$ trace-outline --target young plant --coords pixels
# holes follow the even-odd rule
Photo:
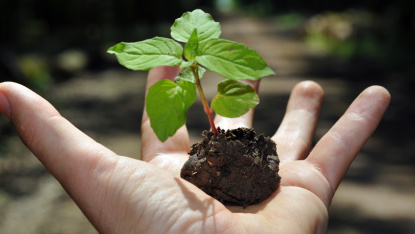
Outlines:
[[[196,89],[198,90],[204,110],[208,117],[213,132],[218,133],[213,120],[213,113],[230,118],[241,116],[254,107],[260,102],[258,96],[252,87],[245,83],[238,81],[242,79],[257,80],[265,76],[274,74],[263,59],[253,50],[241,44],[228,40],[220,39],[221,29],[220,24],[212,19],[211,15],[198,9],[191,12],[184,13],[180,18],[176,19],[171,29],[171,35],[173,39],[157,37],[134,43],[120,43],[108,49],[108,53],[115,54],[120,64],[132,70],[142,70],[146,71],[158,66],[180,66],[181,71],[174,81],[166,80],[159,81],[150,87],[146,99],[146,110],[150,120],[151,126],[159,139],[164,142],[168,137],[173,136],[180,127],[185,124],[187,111],[197,98]],[[217,72],[227,79],[218,84],[218,93],[213,99],[210,107],[205,97],[200,80],[203,76],[206,69]],[[184,49],[178,42],[185,43]]]

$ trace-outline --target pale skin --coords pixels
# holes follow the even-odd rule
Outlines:
[[[12,123],[24,143],[62,185],[97,230],[103,233],[326,233],[328,221],[328,209],[335,192],[348,168],[357,154],[379,123],[390,101],[390,96],[387,90],[379,86],[373,86],[366,89],[359,95],[333,127],[318,142],[312,150],[311,146],[324,94],[322,88],[312,81],[304,81],[294,87],[289,100],[285,116],[278,130],[272,138],[277,144],[280,163],[281,186],[273,195],[262,203],[245,208],[234,206],[225,206],[179,176],[181,166],[188,157],[189,139],[186,127],[182,127],[175,135],[163,143],[159,141],[151,129],[147,115],[144,112],[142,124],[142,160],[138,160],[116,154],[87,136],[62,117],[52,105],[30,90],[18,84],[7,82],[0,83],[0,110]],[[251,127],[253,119],[253,110],[236,119],[216,118],[215,123],[222,128]],[[149,72],[147,88],[160,79],[173,79],[178,73],[178,67],[158,67]],[[258,88],[258,82],[251,82],[254,88]]]

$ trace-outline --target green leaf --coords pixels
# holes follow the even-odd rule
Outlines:
[[[198,44],[199,44],[197,33],[197,28],[195,28],[192,33],[190,37],[185,46],[184,52],[186,60],[194,60],[197,55]]]
[[[174,80],[175,83],[178,84],[182,82],[183,81],[187,81],[192,83],[196,83],[196,79],[195,78],[191,67],[187,67],[187,68],[182,70],[179,74]],[[202,78],[206,70],[202,67],[198,66],[198,70],[199,78],[200,80]]]
[[[259,98],[254,89],[249,85],[245,83],[234,80],[224,80],[218,84],[218,94],[214,97],[211,105],[213,110],[218,114],[222,116],[231,118],[238,117],[244,114],[256,106],[259,102]]]
[[[199,9],[197,9],[191,12],[184,13],[180,18],[176,19],[171,29],[171,34],[172,38],[178,41],[183,42],[187,42],[191,36],[194,29],[198,29],[198,34],[199,41],[203,41],[210,38],[219,38],[221,32],[221,28],[219,23],[214,21],[210,14],[206,13]]]
[[[149,88],[146,100],[146,110],[149,117],[151,126],[158,138],[164,142],[168,137],[173,136],[178,129],[185,124],[187,111],[196,99],[196,86],[190,82],[186,81],[182,81],[179,85],[170,80],[163,80],[159,81]]]
[[[181,63],[182,61],[181,57],[183,53],[183,49],[180,44],[171,39],[159,37],[155,37],[153,38],[138,42],[132,43],[127,43],[123,42],[109,48],[107,52],[111,54],[115,54],[120,64],[130,69],[135,70],[142,70],[146,71],[158,66],[173,66]]]
[[[267,65],[257,52],[241,44],[226,40],[215,38],[213,38],[199,43],[198,51],[197,62],[204,66],[208,69],[219,73],[223,76],[229,79],[244,79],[257,80],[265,76],[275,74]]]
[[[183,69],[189,67],[195,63],[195,60],[187,61],[183,60],[180,65],[180,69]]]

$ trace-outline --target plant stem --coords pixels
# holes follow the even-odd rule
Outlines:
[[[201,85],[197,63],[195,63],[192,67],[192,71],[194,75],[196,81],[195,85],[196,84],[202,103],[204,110],[208,117],[209,121],[212,131],[215,135],[219,134],[219,133],[215,126],[213,119],[213,112],[214,112],[209,106],[204,94],[203,89]]]

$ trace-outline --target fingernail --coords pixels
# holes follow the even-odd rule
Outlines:
[[[8,100],[5,95],[1,92],[0,93],[0,112],[8,118],[10,119],[10,105]]]

